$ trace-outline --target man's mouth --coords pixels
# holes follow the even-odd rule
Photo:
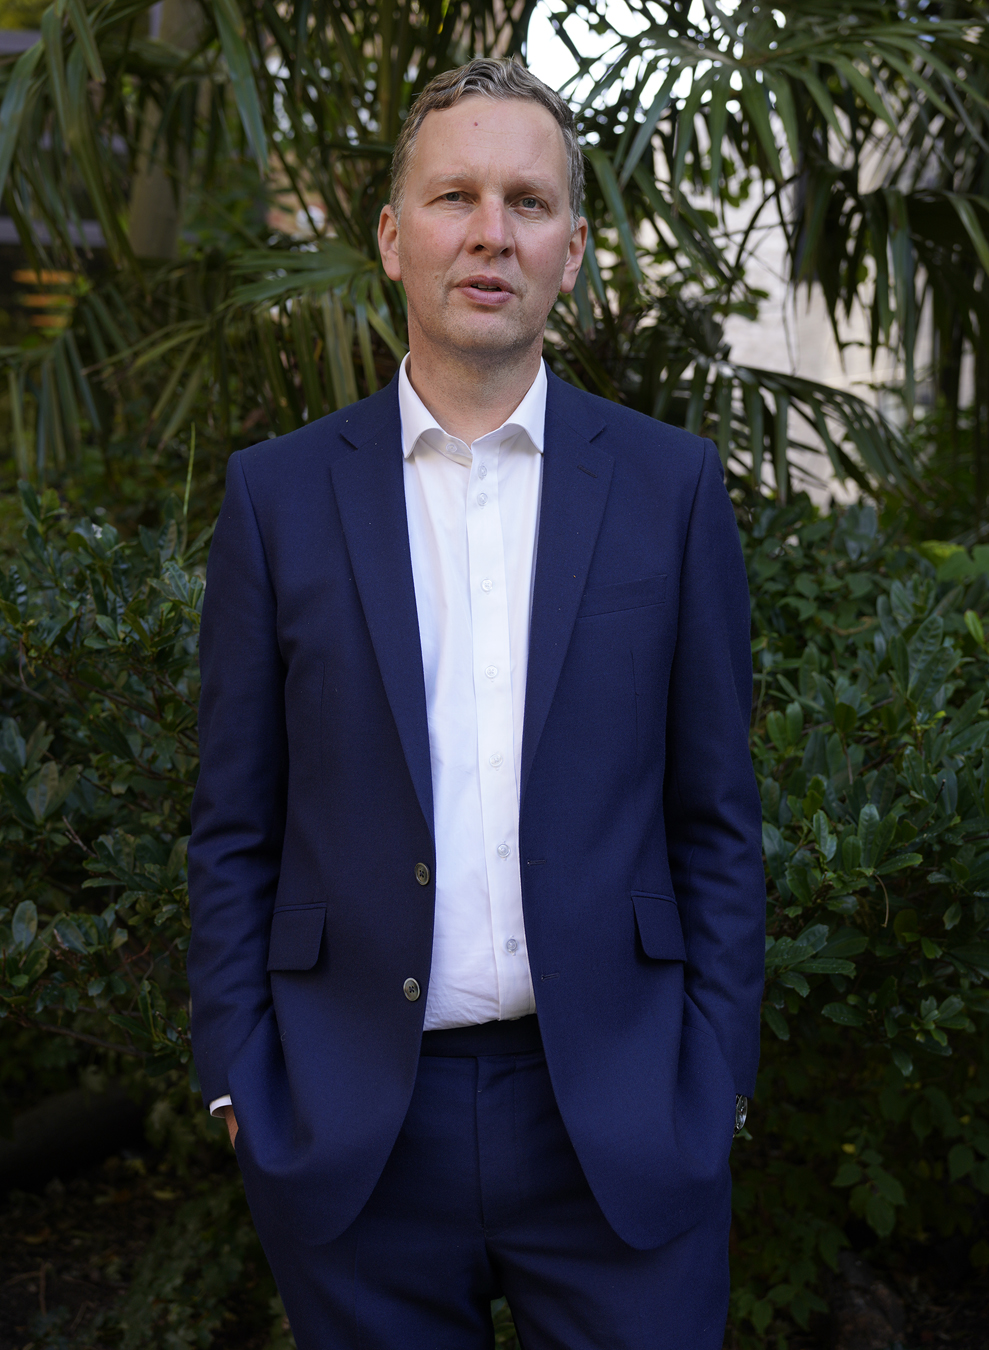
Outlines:
[[[511,287],[506,283],[495,277],[480,275],[467,278],[459,284],[461,289],[479,290],[489,292],[503,292],[509,294],[513,293]]]

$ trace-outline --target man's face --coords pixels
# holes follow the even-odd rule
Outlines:
[[[572,292],[582,259],[587,227],[582,218],[576,230],[571,225],[566,152],[561,129],[547,108],[528,100],[499,101],[473,94],[448,109],[427,114],[414,144],[399,225],[390,206],[384,208],[379,225],[379,243],[387,276],[404,283],[409,307],[410,335],[452,354],[491,363],[541,344],[546,318],[559,292]]]

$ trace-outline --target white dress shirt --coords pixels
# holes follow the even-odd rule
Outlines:
[[[547,380],[543,363],[528,393],[506,423],[469,445],[443,431],[411,386],[405,359],[398,375],[406,506],[423,664],[431,760],[436,857],[435,911],[432,960],[424,1023],[427,1030],[516,1018],[535,1011],[523,919],[518,850],[519,798],[523,720],[536,535],[540,497]]]
[[[524,924],[518,850],[519,798],[523,720],[536,538],[540,500],[547,382],[544,364],[514,414],[501,427],[468,444],[444,432],[417,395],[407,374],[407,356],[398,374],[406,507],[424,675],[433,790],[436,861],[433,949],[424,1025],[429,1030],[518,1018],[535,1011]],[[213,1114],[232,1102],[227,1095],[209,1103]]]

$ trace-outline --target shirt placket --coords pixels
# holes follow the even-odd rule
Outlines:
[[[518,921],[518,789],[516,781],[508,592],[499,495],[499,467],[506,450],[475,443],[467,497],[467,533],[470,588],[474,688],[477,717],[481,809],[490,912],[500,1012],[527,993],[529,981],[525,961],[525,936]]]

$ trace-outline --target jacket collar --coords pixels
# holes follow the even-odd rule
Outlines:
[[[425,821],[433,829],[432,785],[423,670],[405,504],[398,377],[383,390],[346,410],[340,434],[355,452],[334,459],[331,475],[356,582],[387,695]],[[522,754],[522,797],[553,699],[587,577],[607,499],[614,463],[610,454],[592,443],[607,426],[598,404],[549,372],[547,376],[543,477],[530,636]]]
[[[422,660],[406,513],[396,378],[384,390],[346,410],[340,433],[353,452],[333,459],[331,477],[355,579],[386,692],[422,812],[429,829],[433,829],[432,783]]]

